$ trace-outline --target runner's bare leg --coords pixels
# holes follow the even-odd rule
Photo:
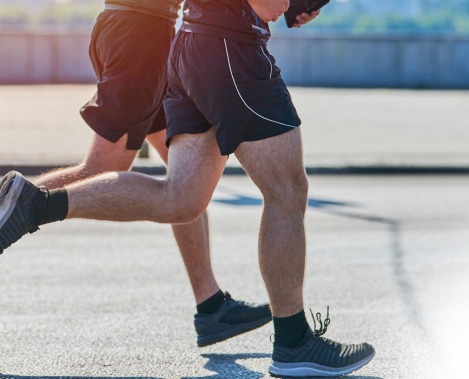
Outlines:
[[[178,225],[172,225],[172,229],[180,251],[191,283],[197,305],[201,303],[220,290],[212,269],[210,252],[209,223],[207,211],[204,211],[196,221],[188,224]],[[168,149],[165,144],[166,136],[166,131],[164,130],[158,133],[152,134],[147,137],[147,141],[156,149],[167,166],[168,161]]]
[[[96,134],[86,157],[81,164],[52,171],[41,176],[34,181],[37,186],[45,186],[51,189],[59,188],[64,186],[105,172],[129,170],[138,151],[126,149],[127,137],[125,136],[115,143],[110,142]],[[210,253],[208,217],[205,211],[197,220],[189,224],[173,226],[174,234],[187,270],[197,304],[201,303],[220,290],[211,266]],[[147,139],[158,151],[165,163],[167,163],[168,155],[168,150],[165,144],[165,131],[149,135]]]
[[[166,223],[185,223],[192,222],[204,212],[209,202],[226,164],[227,157],[221,156],[216,141],[213,129],[203,134],[177,136],[172,139],[168,160],[168,176],[164,179],[156,179],[146,175],[132,172],[126,172],[108,173],[67,186],[69,205],[68,218],[80,218],[117,221],[132,221],[145,220]]]
[[[40,176],[34,180],[34,184],[39,187],[44,186],[50,189],[60,188],[70,184],[105,172],[120,171],[125,171],[129,170],[137,153],[137,150],[127,150],[126,146],[127,140],[127,135],[123,136],[119,141],[113,143],[95,134],[91,143],[90,148],[83,162],[75,166],[63,168],[46,173]]]
[[[305,241],[304,218],[307,200],[308,183],[304,168],[300,129],[296,129],[287,133],[260,141],[242,143],[235,153],[240,162],[248,174],[261,191],[264,198],[264,207],[260,229],[259,244],[259,258],[261,270],[269,295],[274,317],[286,317],[294,315],[303,310],[303,287],[305,264]]]

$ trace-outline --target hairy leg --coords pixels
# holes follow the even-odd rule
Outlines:
[[[304,216],[306,207],[308,183],[303,164],[301,136],[298,128],[285,134],[260,141],[242,143],[235,154],[251,178],[261,191],[264,198],[264,207],[260,229],[259,244],[259,258],[262,275],[269,294],[273,316],[278,317],[287,317],[298,313],[303,310],[303,287],[305,264],[305,241]]]
[[[191,223],[178,225],[172,225],[173,232],[183,259],[192,287],[197,305],[201,303],[220,290],[219,286],[215,278],[211,264],[210,251],[209,228],[207,211],[204,211],[198,219]],[[147,140],[158,152],[166,164],[168,163],[168,149],[165,144],[166,135],[165,130],[157,133],[149,135]]]
[[[67,218],[80,218],[116,221],[151,221],[165,223],[186,223],[194,221],[206,208],[223,171],[227,157],[220,156],[213,129],[203,134],[191,135],[181,135],[173,138],[168,158],[168,176],[162,180],[156,179],[142,174],[131,172],[117,172],[104,174],[66,186],[69,203],[69,208]]]
[[[138,151],[126,149],[126,135],[115,143],[110,142],[96,134],[88,153],[83,162],[76,166],[59,169],[42,175],[35,180],[36,186],[45,186],[51,189],[57,188],[107,172],[129,170]],[[173,225],[173,231],[187,270],[197,304],[201,303],[218,291],[219,287],[215,279],[211,265],[210,256],[210,249],[208,231],[208,218],[205,211],[197,220],[190,224],[178,225]],[[158,151],[166,164],[168,160],[168,150],[165,144],[165,131],[150,135],[147,139]]]
[[[118,171],[125,171],[130,168],[137,153],[135,150],[126,150],[126,135],[114,144],[96,134],[95,133],[91,146],[87,155],[83,162],[75,166],[63,168],[49,172],[40,176],[34,180],[34,184],[40,187],[45,186],[51,189],[60,188],[72,183],[100,174],[105,172]]]

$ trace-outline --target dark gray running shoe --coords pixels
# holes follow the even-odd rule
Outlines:
[[[34,220],[34,204],[37,199],[37,195],[41,190],[26,180],[20,173],[12,171],[3,177],[0,183],[0,255],[7,248],[26,234],[35,232],[39,229]]]
[[[224,301],[221,307],[214,313],[206,315],[197,313],[194,317],[194,322],[197,334],[197,346],[202,347],[217,343],[260,327],[272,320],[269,304],[253,304],[232,299],[230,294],[226,291]]]
[[[290,348],[274,343],[274,349],[272,358],[272,362],[269,368],[269,372],[272,376],[285,378],[308,377],[335,377],[345,375],[357,370],[371,361],[375,353],[374,347],[366,343],[355,345],[338,343],[320,336],[325,333],[330,320],[328,317],[324,321],[324,328],[319,315],[318,319],[321,324],[321,329],[313,331],[309,328],[302,341],[299,342],[296,347]]]

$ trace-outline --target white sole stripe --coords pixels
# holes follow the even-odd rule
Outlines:
[[[261,115],[252,109],[246,102],[242,96],[237,85],[232,69],[227,43],[225,38],[224,40],[225,46],[228,63],[229,68],[232,79],[237,92],[240,98],[246,107],[253,113],[257,116],[267,121],[275,123],[281,125],[289,127],[293,129],[297,128],[297,126],[294,126],[270,119]]]
[[[331,368],[322,366],[312,363],[307,363],[285,364],[272,362],[269,368],[269,373],[275,375],[291,377],[335,377],[349,374],[361,368],[370,362],[373,358],[375,354],[373,353],[372,355],[356,363],[346,367],[338,368]]]

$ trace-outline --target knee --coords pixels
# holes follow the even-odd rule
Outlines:
[[[175,212],[170,221],[171,224],[185,224],[194,222],[200,215],[203,212],[199,212],[196,208],[185,208]]]
[[[188,195],[189,196],[184,196],[174,200],[174,204],[173,211],[170,217],[171,218],[170,222],[173,224],[185,224],[190,223],[196,220],[206,209],[208,205],[209,201],[203,198],[196,197]]]
[[[76,170],[78,170],[83,176],[88,177],[97,175],[102,174],[107,172],[122,171],[127,171],[131,168],[131,163],[123,160],[123,161],[108,159],[101,160],[99,159],[93,159],[88,157],[82,162],[76,166]]]
[[[74,180],[80,180],[89,178],[103,173],[109,171],[99,167],[95,165],[91,165],[84,161],[72,167],[66,168],[64,172],[66,174],[73,177]]]
[[[195,205],[191,205],[180,209],[175,212],[171,222],[173,224],[184,224],[191,223],[198,219],[199,216],[205,211],[206,207],[199,206]]]
[[[305,172],[306,171],[302,170],[295,175],[294,174],[290,180],[291,186],[287,189],[291,192],[285,196],[293,200],[296,204],[302,211],[304,213],[307,203],[309,185],[307,177]]]
[[[109,168],[107,168],[102,165],[98,165],[91,162],[85,160],[73,168],[76,173],[82,178],[87,178],[101,174],[110,171]]]
[[[285,174],[279,181],[276,177],[275,183],[266,190],[263,191],[265,203],[276,204],[280,206],[288,208],[291,211],[299,210],[304,213],[307,204],[308,190],[309,186],[306,174],[303,170],[298,170],[298,172]]]
[[[74,167],[75,171],[79,173],[81,177],[88,177],[100,174],[103,171],[99,171],[95,166],[90,165],[86,163],[88,162],[84,161]]]

